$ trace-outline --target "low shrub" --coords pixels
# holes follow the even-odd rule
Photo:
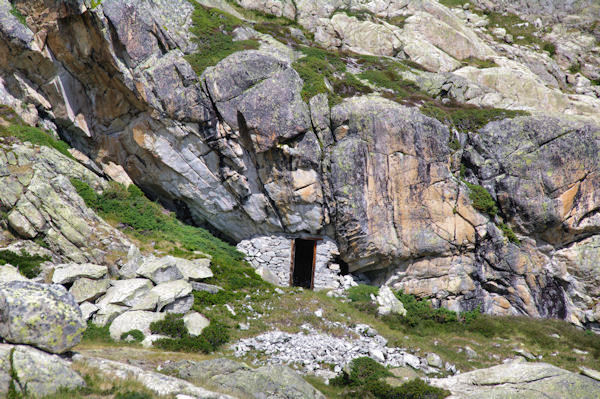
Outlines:
[[[122,334],[121,335],[120,339],[123,341],[134,342],[138,343],[143,341],[145,337],[142,331],[136,329],[128,331]]]
[[[556,53],[556,47],[553,43],[547,42],[543,45],[543,50],[549,53],[550,57],[553,57]]]
[[[173,338],[182,338],[188,335],[188,331],[180,314],[176,314],[168,313],[163,320],[155,321],[150,324],[150,331],[154,334],[158,334],[167,336]]]
[[[450,392],[428,385],[424,381],[417,379],[407,382],[399,386],[393,387],[383,379],[392,375],[386,368],[372,359],[367,357],[353,359],[348,368],[350,372],[344,371],[338,376],[330,380],[331,385],[348,388],[341,395],[345,398],[368,397],[379,399],[441,399],[449,396]]]
[[[489,192],[482,186],[466,182],[465,183],[470,190],[469,197],[471,200],[474,208],[493,217],[498,213],[498,209],[495,201]]]
[[[83,334],[82,342],[97,343],[112,343],[114,342],[110,335],[109,329],[110,325],[103,326],[99,326],[95,325],[92,321],[88,321],[87,328]]]
[[[28,278],[35,278],[40,272],[40,266],[43,262],[51,260],[49,257],[29,254],[23,250],[19,254],[8,250],[2,250],[0,253],[0,265],[9,264],[17,267],[21,274]]]
[[[227,326],[214,321],[207,327],[202,332],[199,336],[195,337],[190,335],[183,322],[182,315],[168,314],[164,320],[151,323],[150,329],[153,334],[160,334],[172,337],[160,339],[154,342],[154,346],[165,350],[172,351],[197,352],[209,353],[213,352],[223,345],[228,342],[230,338]]]
[[[519,239],[509,225],[508,225],[504,223],[499,223],[498,226],[501,230],[506,238],[511,242],[515,244],[520,244],[520,240]]]
[[[353,302],[371,302],[371,295],[376,296],[379,291],[379,287],[362,284],[359,284],[359,285],[352,287],[347,290],[347,295],[349,299]]]
[[[575,74],[581,72],[581,65],[579,62],[575,62],[569,66],[569,71],[571,74]]]

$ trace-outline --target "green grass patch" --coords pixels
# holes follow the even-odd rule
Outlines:
[[[10,264],[18,268],[19,272],[28,278],[35,278],[40,272],[40,266],[43,262],[51,260],[49,259],[51,258],[42,256],[29,254],[23,250],[19,253],[6,250],[2,250],[0,253],[0,265]]]
[[[185,57],[198,75],[201,75],[207,67],[216,65],[221,60],[234,53],[239,51],[258,48],[258,42],[254,40],[240,41],[234,41],[231,35],[232,30],[244,24],[241,20],[229,14],[217,9],[205,7],[194,2],[189,2],[195,7],[192,16],[192,25],[190,31],[195,36],[194,40],[198,47],[198,51]]]
[[[0,105],[0,118],[10,123],[10,125],[6,127],[0,126],[0,137],[13,137],[21,141],[27,141],[33,144],[53,148],[69,158],[73,159],[68,150],[70,147],[66,142],[53,138],[50,134],[38,128],[27,125],[12,109],[4,105]]]
[[[448,105],[442,105],[436,102],[431,101],[425,103],[421,108],[421,112],[426,115],[437,119],[444,124],[455,127],[457,130],[465,132],[475,132],[491,122],[509,118],[513,118],[530,114],[526,111],[498,109],[496,108],[480,108],[470,105],[453,103]]]
[[[150,329],[153,334],[161,334],[170,337],[161,339],[155,341],[154,346],[170,351],[197,352],[209,353],[213,352],[229,341],[230,337],[227,326],[217,322],[212,321],[210,325],[204,329],[200,335],[196,337],[190,335],[183,322],[182,315],[172,314],[167,314],[164,320],[151,323]]]
[[[364,397],[378,399],[441,399],[450,395],[450,392],[429,385],[419,379],[412,380],[396,387],[389,385],[384,379],[393,375],[386,368],[372,359],[367,357],[353,359],[349,366],[349,372],[345,371],[339,376],[329,381],[331,385],[343,387],[347,387],[345,391],[341,393],[341,398],[353,398]]]
[[[462,59],[462,64],[466,66],[472,66],[476,67],[480,69],[490,68],[494,67],[498,67],[498,63],[497,65],[493,60],[486,60],[480,59],[473,57],[469,57],[463,60]]]
[[[298,73],[304,82],[303,88],[301,93],[304,101],[308,102],[313,97],[318,94],[324,93],[329,96],[330,104],[340,102],[340,97],[328,89],[324,79],[327,79],[332,85],[346,72],[346,65],[337,53],[314,47],[302,47],[301,50],[305,56],[294,62],[292,66]]]
[[[348,298],[353,302],[371,302],[371,295],[377,296],[379,291],[379,287],[362,284],[349,288],[346,292]]]
[[[537,29],[533,24],[526,21],[514,14],[508,13],[504,14],[487,10],[483,13],[487,16],[489,23],[488,28],[500,27],[505,28],[507,33],[513,36],[513,39],[516,44],[527,45],[532,45],[536,44],[543,49],[547,42],[536,36]]]
[[[466,182],[465,183],[469,189],[469,198],[471,199],[473,207],[478,210],[482,212],[487,214],[493,218],[498,213],[498,209],[495,201],[489,192],[482,186]]]
[[[11,8],[10,13],[18,19],[21,24],[27,26],[25,16],[16,8],[14,4],[11,4]]]

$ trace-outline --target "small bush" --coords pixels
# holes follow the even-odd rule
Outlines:
[[[168,313],[163,320],[156,321],[150,324],[150,331],[154,334],[158,334],[167,336],[173,338],[182,338],[188,335],[188,331],[180,314],[174,314]]]
[[[467,65],[474,66],[480,69],[490,68],[499,66],[492,60],[485,60],[473,57],[468,57],[462,61],[462,65]]]
[[[37,277],[40,272],[40,264],[51,259],[48,257],[36,255],[30,255],[23,250],[19,253],[6,250],[2,250],[0,253],[0,265],[10,264],[18,268],[21,274],[28,278],[32,278]]]
[[[506,238],[511,242],[516,244],[520,244],[520,240],[519,239],[509,225],[508,225],[504,223],[500,223],[498,226],[501,230]]]
[[[92,321],[88,321],[87,328],[84,333],[82,338],[82,342],[97,343],[112,343],[114,342],[110,335],[109,329],[110,325],[103,326],[99,326],[95,325]]]
[[[571,74],[575,74],[581,72],[581,65],[579,62],[575,62],[569,66],[569,71]]]
[[[11,7],[10,13],[18,19],[21,24],[27,26],[26,22],[26,18],[22,14],[13,4]]]
[[[150,328],[153,334],[160,334],[169,336],[169,338],[160,339],[154,342],[154,346],[170,351],[198,352],[209,353],[213,352],[223,345],[228,342],[230,338],[227,326],[214,321],[207,327],[202,332],[199,336],[195,337],[191,336],[185,326],[181,315],[172,314],[168,314],[164,320],[151,323]]]
[[[330,380],[330,384],[334,386],[347,387],[346,391],[341,394],[345,398],[368,397],[373,397],[377,399],[441,399],[449,396],[450,392],[437,388],[433,387],[418,379],[405,383],[397,387],[393,387],[382,379],[393,375],[386,368],[372,359],[367,357],[353,359],[348,368],[350,372],[343,371],[342,374]]]
[[[466,182],[465,183],[470,190],[469,197],[471,200],[474,208],[493,217],[497,214],[498,210],[497,206],[495,201],[491,195],[484,187]]]
[[[359,284],[359,285],[352,287],[347,290],[347,295],[349,299],[353,302],[371,302],[371,295],[378,295],[379,289],[378,287],[363,284]]]
[[[426,115],[434,118],[447,125],[454,126],[457,130],[465,132],[475,132],[491,122],[508,118],[513,118],[524,115],[529,115],[524,111],[498,109],[494,108],[480,108],[470,105],[454,103],[447,105],[442,105],[433,101],[429,101],[421,106],[421,112]]]
[[[553,57],[556,53],[556,47],[553,43],[547,42],[543,45],[543,50],[549,53],[550,57]]]
[[[122,334],[120,338],[123,341],[127,341],[136,342],[138,343],[143,341],[145,337],[142,331],[135,329],[136,330],[131,330]]]

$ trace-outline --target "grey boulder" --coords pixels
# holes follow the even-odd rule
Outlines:
[[[52,353],[62,353],[70,349],[79,343],[86,326],[79,307],[72,295],[67,292],[65,288],[59,285],[47,285],[25,281],[15,281],[0,284],[0,337],[11,343],[32,345]]]

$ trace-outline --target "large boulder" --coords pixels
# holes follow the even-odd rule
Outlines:
[[[11,380],[17,392],[26,393],[34,397],[41,397],[53,394],[60,389],[73,389],[85,386],[85,381],[74,371],[70,367],[68,362],[56,355],[52,355],[27,346],[17,346],[0,344],[0,394],[8,394]]]
[[[588,399],[600,397],[600,382],[588,377],[570,372],[545,363],[528,363],[515,361],[485,369],[464,373],[452,377],[430,380],[432,385],[446,389],[452,392],[453,398],[460,399],[508,399],[512,398],[533,399],[541,398],[554,399],[568,398],[573,399]]]
[[[285,366],[264,366],[257,369],[251,369],[247,365],[227,359],[212,359],[205,361],[193,361],[187,360],[166,363],[160,366],[162,371],[179,376],[179,377],[193,382],[215,384],[226,391],[238,396],[257,398],[268,397],[286,399],[325,399],[321,393],[309,384],[296,372]]]
[[[62,264],[55,267],[52,277],[52,282],[55,284],[63,284],[72,283],[76,280],[82,278],[100,279],[108,273],[108,268],[105,266],[86,263],[87,264],[76,264],[72,263],[70,264]]]
[[[0,337],[9,342],[14,343],[32,345],[49,352],[56,353],[62,353],[70,349],[79,343],[86,328],[86,324],[82,317],[79,307],[71,294],[67,293],[66,289],[59,285],[47,285],[31,282],[19,281],[0,284]]]

